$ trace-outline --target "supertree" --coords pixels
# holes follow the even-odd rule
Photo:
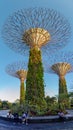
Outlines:
[[[25,80],[27,75],[27,71],[26,68],[27,68],[25,63],[22,61],[18,61],[20,62],[17,62],[7,65],[6,70],[6,72],[10,75],[20,79],[20,105],[23,105],[25,101],[25,93],[24,80]]]
[[[70,36],[71,31],[70,26],[68,22],[61,14],[56,11],[52,10],[54,9],[36,8],[35,9],[29,8],[31,9],[26,9],[20,10],[14,13],[10,16],[9,17],[3,27],[2,36],[8,46],[15,51],[20,53],[24,55],[24,54],[28,54],[25,52],[29,52],[29,56],[28,71],[26,83],[26,98],[28,101],[28,103],[36,105],[40,107],[41,109],[44,105],[43,103],[42,105],[42,100],[45,104],[44,97],[44,89],[43,74],[43,70],[41,58],[41,49],[44,54],[45,54],[49,52],[52,52],[52,50],[58,49],[62,47],[67,44],[68,40]],[[30,53],[29,51],[30,48]],[[31,95],[30,93],[31,90]],[[36,91],[36,95],[35,93]]]
[[[47,62],[45,66],[44,65],[45,69],[45,72],[54,73],[58,75],[59,77],[59,94],[58,98],[59,108],[63,108],[61,107],[66,108],[68,108],[70,106],[68,94],[67,86],[65,78],[65,75],[68,73],[73,72],[73,59],[72,61],[73,57],[73,53],[71,52],[62,52],[64,51],[60,52],[54,55],[50,55],[52,56],[48,57],[50,62],[49,61],[47,65]]]

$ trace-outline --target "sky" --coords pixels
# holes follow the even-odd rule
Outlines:
[[[71,37],[69,43],[65,48],[65,50],[69,50],[73,51],[73,0],[0,0],[0,99],[3,100],[7,100],[11,102],[13,102],[17,99],[19,99],[20,91],[20,80],[7,74],[5,71],[5,69],[7,65],[19,60],[24,60],[25,57],[21,55],[16,53],[5,45],[3,40],[1,36],[1,33],[3,25],[5,21],[9,15],[16,11],[24,8],[37,7],[43,7],[57,10],[58,11],[65,16],[68,20],[71,26],[71,30],[72,32]],[[44,73],[45,90],[45,94],[47,95],[54,96],[58,94],[58,76],[54,74],[52,74]],[[72,89],[73,83],[73,73],[70,73],[65,76],[67,82],[68,90],[69,91],[73,90]],[[49,60],[48,58],[47,62]]]

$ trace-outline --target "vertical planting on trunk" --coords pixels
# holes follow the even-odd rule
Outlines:
[[[21,82],[20,91],[20,105],[24,105],[25,99],[25,93],[24,86],[24,82]]]
[[[59,107],[64,109],[65,108],[69,108],[70,106],[68,94],[67,88],[66,81],[64,77],[63,77],[59,79],[59,96],[58,100],[59,104]]]
[[[39,49],[36,47],[35,47],[31,49],[30,52],[28,67],[28,72],[26,82],[26,99],[28,103],[28,104],[37,106],[39,109],[40,110],[44,108],[46,106],[44,106],[46,103],[44,99],[45,95],[44,94],[44,87],[43,72],[43,68],[42,64],[41,53],[40,49]]]

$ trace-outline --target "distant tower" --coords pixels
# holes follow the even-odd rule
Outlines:
[[[16,77],[20,79],[20,105],[23,105],[25,100],[25,94],[24,81],[26,78],[27,74],[27,70],[23,69],[25,68],[25,63],[23,62],[16,62],[12,64],[9,64],[6,68],[6,72],[10,75]]]
[[[6,22],[3,27],[2,36],[8,46],[15,51],[20,53],[24,55],[25,54],[27,55],[26,51],[27,52],[29,52],[29,56],[28,71],[26,83],[26,98],[29,104],[35,105],[38,106],[41,110],[45,103],[44,96],[44,87],[43,74],[43,70],[41,54],[41,49],[42,51],[42,53],[47,54],[45,53],[51,52],[60,48],[65,46],[67,44],[68,40],[70,37],[70,26],[68,22],[61,14],[56,11],[52,10],[54,9],[37,8],[33,9],[29,8],[31,9],[26,9],[15,12],[12,16],[10,16]],[[30,53],[29,51],[30,49]],[[30,92],[31,90],[31,94]]]
[[[47,66],[46,71],[48,72],[57,74],[59,77],[59,93],[58,102],[60,107],[68,108],[70,104],[69,105],[69,100],[67,86],[66,82],[65,77],[66,74],[72,72],[73,71],[72,68],[73,64],[72,57],[73,59],[73,54],[69,52],[70,53],[60,52],[60,54],[57,54],[52,56],[52,58],[51,62],[52,60],[51,64],[47,63],[50,64],[45,66],[46,67]],[[50,61],[50,59],[48,60]]]

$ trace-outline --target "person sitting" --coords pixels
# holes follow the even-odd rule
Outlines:
[[[28,118],[28,112],[24,113],[26,112],[22,112],[22,124],[26,123],[24,124],[28,125],[27,116]]]
[[[62,122],[63,121],[65,120],[65,116],[62,110],[61,109],[58,113],[59,118]]]
[[[15,112],[14,115],[14,122],[17,123],[19,122],[19,116],[17,112]]]
[[[7,114],[7,118],[13,118],[14,117],[11,112],[10,110]]]

